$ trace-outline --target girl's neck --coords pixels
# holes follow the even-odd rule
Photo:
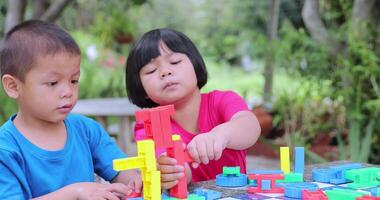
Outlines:
[[[173,115],[173,119],[181,126],[186,130],[189,132],[194,133],[198,132],[198,118],[201,101],[201,94],[198,88],[194,93],[185,100],[177,103],[173,106],[175,106],[175,114]]]

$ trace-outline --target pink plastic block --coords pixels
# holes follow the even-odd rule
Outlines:
[[[318,190],[314,191],[303,190],[302,193],[302,200],[328,200],[328,198],[322,190]]]
[[[357,197],[356,200],[380,200],[380,197],[365,196],[361,197]]]
[[[284,188],[282,188],[276,187],[276,180],[282,180],[284,179],[284,175],[280,174],[252,174],[248,175],[248,177],[249,180],[256,180],[257,184],[257,187],[253,187],[249,186],[247,189],[247,192],[250,193],[282,193],[284,192]],[[262,181],[265,180],[269,180],[270,182],[270,189],[268,190],[262,188]]]

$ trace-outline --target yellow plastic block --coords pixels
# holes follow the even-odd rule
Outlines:
[[[291,173],[290,172],[290,162],[289,147],[280,147],[280,157],[281,169],[284,173],[285,174]]]
[[[132,158],[127,158],[117,159],[113,160],[113,168],[115,171],[119,171],[133,169],[140,168],[144,166],[144,158],[138,157],[130,157]]]
[[[145,140],[137,142],[138,154],[139,157],[144,157],[145,163],[145,164],[144,168],[148,171],[157,170],[156,160],[155,153],[155,146],[153,141],[151,140]]]
[[[177,141],[181,139],[180,135],[176,134],[174,135],[172,135],[172,139],[173,141]]]

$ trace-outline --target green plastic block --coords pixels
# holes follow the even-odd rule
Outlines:
[[[380,168],[372,167],[366,167],[368,168],[363,168],[350,170],[346,171],[345,174],[346,179],[353,181],[353,183],[348,184],[347,187],[355,189],[368,187],[372,187],[379,186],[380,182],[377,178],[380,171]]]
[[[303,174],[301,173],[289,173],[284,175],[284,180],[277,180],[275,181],[279,183],[283,182],[285,183],[294,182],[303,182]]]
[[[200,196],[196,194],[189,194],[187,198],[189,200],[205,200],[205,197],[204,196]]]
[[[223,167],[223,176],[230,176],[228,175],[240,176],[240,166],[235,166],[237,167]]]
[[[368,192],[351,190],[349,189],[339,189],[335,188],[332,190],[326,190],[325,192],[328,197],[329,200],[343,200],[341,199],[348,200],[356,200],[357,197],[361,197],[364,195],[370,195],[370,193]]]

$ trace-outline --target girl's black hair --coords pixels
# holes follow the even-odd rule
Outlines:
[[[139,74],[140,70],[153,59],[158,57],[160,55],[159,44],[162,41],[172,52],[182,53],[187,55],[194,67],[197,79],[197,85],[200,90],[207,82],[207,72],[204,61],[196,47],[188,37],[182,33],[168,28],[161,28],[152,30],[144,34],[141,38],[135,45],[130,52],[126,64],[126,88],[128,96],[131,102],[140,107],[154,107],[159,105],[150,99],[149,99],[142,85]]]

